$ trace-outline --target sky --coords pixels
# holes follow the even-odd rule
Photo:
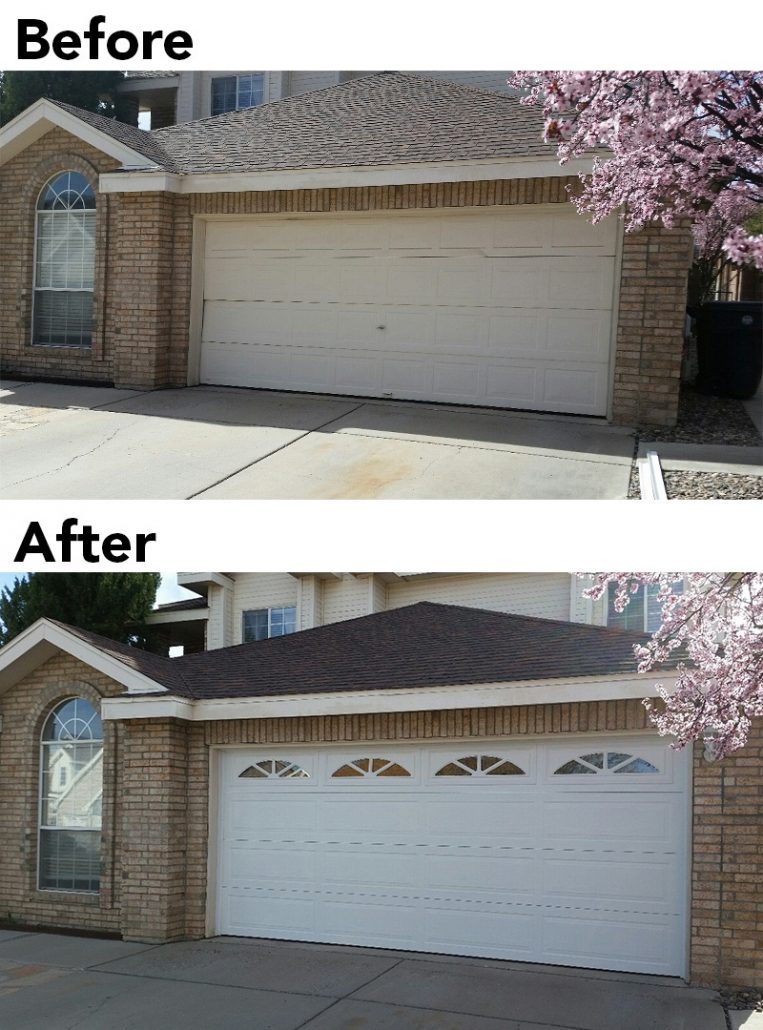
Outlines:
[[[191,597],[196,595],[182,587],[178,586],[175,572],[162,572],[160,588],[157,594],[157,603],[162,604]],[[0,573],[0,590],[5,587],[11,588],[19,573]]]

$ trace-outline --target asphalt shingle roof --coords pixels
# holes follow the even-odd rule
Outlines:
[[[163,151],[154,138],[156,134],[108,117],[56,100],[50,100],[53,104],[77,117],[82,121],[136,151],[147,158],[149,162],[156,164],[166,169],[171,166],[170,158]]]
[[[142,153],[165,169],[184,174],[220,173],[397,164],[440,161],[458,161],[553,155],[555,149],[542,141],[542,118],[537,108],[523,106],[515,96],[400,72],[384,72],[353,79],[343,84],[302,94],[253,108],[184,123],[148,132],[64,105],[59,105]]]
[[[172,660],[118,644],[82,630],[70,630],[178,694],[193,698],[216,698],[287,695],[356,690],[377,690],[636,673],[633,645],[647,639],[645,634],[458,606],[422,602],[409,606],[253,643],[187,655]]]

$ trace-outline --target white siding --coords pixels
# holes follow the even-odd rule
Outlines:
[[[510,89],[507,83],[507,78],[511,73],[507,71],[456,71],[422,70],[413,72],[414,74],[433,79],[444,80],[492,91],[505,92],[514,95],[518,95],[518,91]]]
[[[416,578],[403,582],[390,582],[387,592],[387,607],[394,608],[425,601],[468,606],[503,612],[561,620],[570,620],[570,574],[510,574],[468,574],[426,578]]]
[[[323,601],[323,624],[327,624],[371,614],[370,607],[369,576],[344,575],[341,580],[328,580],[324,582]]]
[[[337,85],[339,80],[339,71],[324,71],[292,71],[288,73],[288,95],[295,95],[314,90],[321,89]]]
[[[233,609],[232,643],[238,644],[242,642],[242,615],[243,611],[274,607],[281,607],[297,605],[298,597],[298,581],[288,573],[242,573],[236,575],[234,588]]]
[[[209,618],[207,624],[206,645],[208,650],[230,646],[241,641],[233,639],[233,589],[229,587],[222,587],[215,584],[210,584],[208,591]]]

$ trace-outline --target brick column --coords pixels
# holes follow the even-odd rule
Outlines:
[[[614,379],[613,419],[616,423],[630,425],[674,425],[677,418],[685,316],[688,271],[692,257],[692,242],[689,230],[683,226],[670,229],[654,226],[638,232],[624,234]]]
[[[715,987],[720,985],[763,988],[763,813],[763,718],[754,722],[746,746],[719,763],[708,763],[703,759],[701,744],[695,748],[694,777],[691,981]]]
[[[120,218],[113,246],[116,254],[111,281],[112,296],[109,314],[114,351],[114,381],[118,388],[155,388],[170,385],[170,344],[172,332],[172,311],[174,268],[174,196],[167,192],[120,194]]]
[[[125,939],[158,942],[185,938],[188,759],[187,728],[185,723],[171,719],[125,720],[123,755],[122,933]]]

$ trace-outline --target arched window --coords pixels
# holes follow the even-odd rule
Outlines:
[[[337,777],[410,777],[410,772],[399,764],[387,758],[375,758],[366,757],[356,759],[341,766],[332,773],[332,778]]]
[[[297,764],[286,759],[266,759],[249,766],[239,774],[239,778],[300,779],[309,778],[309,773]]]
[[[626,774],[659,773],[658,768],[644,758],[621,752],[591,752],[577,757],[566,762],[555,770],[554,775],[601,774]]]
[[[491,776],[524,775],[524,770],[509,760],[497,756],[485,755],[473,755],[460,758],[446,764],[436,772],[436,776],[465,776],[472,777]]]
[[[48,716],[42,731],[39,821],[39,885],[40,889],[97,892],[99,888],[101,825],[101,807],[103,784],[103,735],[100,717],[91,703],[78,696],[61,702]]]
[[[36,345],[83,348],[92,346],[92,316],[95,258],[95,194],[87,179],[78,171],[67,171],[56,174],[43,188],[37,201],[35,241],[35,259],[32,343]]]

